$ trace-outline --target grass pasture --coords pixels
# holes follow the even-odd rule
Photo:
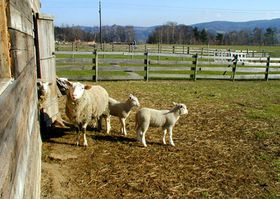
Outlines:
[[[112,130],[109,135],[91,130],[87,131],[89,144],[88,148],[74,146],[76,135],[73,130],[54,128],[43,134],[42,177],[42,198],[177,198],[280,198],[280,81],[248,81],[244,82],[216,81],[202,81],[153,81],[147,82],[139,81],[101,82],[99,83],[108,90],[109,95],[119,100],[125,100],[130,92],[138,97],[142,107],[170,108],[172,101],[184,103],[188,106],[189,115],[181,117],[173,131],[174,147],[162,144],[162,133],[160,129],[149,128],[147,135],[147,148],[143,148],[136,140],[134,128],[134,121],[135,109],[127,120],[128,137],[124,137],[119,132],[119,123],[116,118],[112,118]],[[67,120],[64,112],[65,98],[61,97],[59,103],[62,117]]]

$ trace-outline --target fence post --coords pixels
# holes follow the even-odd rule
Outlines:
[[[190,47],[188,45],[187,49],[187,53],[189,56],[190,52]]]
[[[173,55],[175,52],[175,45],[173,45]]]
[[[193,80],[196,81],[197,72],[198,60],[198,53],[197,53],[193,56],[195,59],[195,61],[193,61],[194,66],[193,69],[194,71],[193,76]]]
[[[98,80],[98,54],[97,50],[94,50],[93,54],[95,55],[93,59],[93,65],[94,65],[92,69],[95,69],[95,74],[94,78],[93,78],[96,83]]]
[[[238,56],[239,55],[234,55],[233,63],[232,74],[232,81],[235,81],[235,77],[237,68]]]
[[[269,75],[270,61],[270,56],[268,56],[267,59],[266,67],[265,80],[268,81],[269,79]]]
[[[148,81],[149,79],[149,54],[150,53],[146,52],[143,54],[145,55],[144,64],[145,64],[144,69],[146,73],[145,76],[145,80]]]
[[[114,44],[112,44],[112,52],[114,52]]]

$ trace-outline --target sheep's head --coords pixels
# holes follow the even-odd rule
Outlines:
[[[67,81],[67,85],[69,88],[69,93],[68,93],[73,101],[79,100],[83,95],[86,89],[87,90],[91,88],[91,86],[85,85],[79,82],[73,82]]]
[[[38,80],[37,83],[38,91],[38,95],[39,97],[46,96],[50,91],[50,90],[49,86],[53,84],[52,83],[41,81]]]
[[[179,115],[181,115],[188,114],[188,110],[185,104],[179,103],[172,102],[174,103],[172,104],[176,107],[173,108],[174,111],[178,111]]]
[[[128,99],[133,106],[135,106],[139,107],[140,105],[140,104],[137,97],[131,94],[129,95],[129,99]]]

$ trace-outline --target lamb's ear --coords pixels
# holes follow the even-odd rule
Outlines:
[[[85,85],[84,89],[85,87],[85,90],[88,90],[92,88],[92,86],[90,85]]]
[[[173,105],[177,106],[176,105],[179,103],[174,102],[173,101]]]
[[[133,96],[132,94],[129,94],[129,95],[130,100]]]
[[[54,83],[48,83],[49,87],[50,86]]]

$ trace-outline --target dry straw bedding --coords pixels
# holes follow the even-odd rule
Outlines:
[[[162,133],[160,129],[149,129],[146,138],[148,147],[144,148],[137,142],[134,127],[135,109],[127,121],[128,136],[124,137],[119,133],[120,125],[117,118],[112,118],[112,130],[110,134],[88,130],[89,148],[75,147],[75,132],[69,129],[53,129],[43,134],[42,198],[250,198],[279,197],[280,184],[277,172],[272,160],[279,159],[280,149],[279,134],[263,139],[256,138],[256,132],[279,131],[280,127],[273,125],[271,121],[253,119],[246,117],[246,108],[250,106],[261,106],[263,102],[255,102],[247,99],[242,93],[255,92],[254,89],[240,92],[243,97],[236,98],[224,90],[223,84],[239,89],[243,89],[245,83],[210,83],[216,86],[212,86],[205,82],[155,82],[105,82],[101,83],[108,91],[111,96],[117,99],[125,99],[130,92],[137,96],[142,106],[161,108],[170,108],[172,101],[188,104],[189,115],[181,118],[175,127],[173,137],[176,147],[162,145]],[[59,103],[62,115],[66,119],[64,111],[65,99],[61,98]]]

